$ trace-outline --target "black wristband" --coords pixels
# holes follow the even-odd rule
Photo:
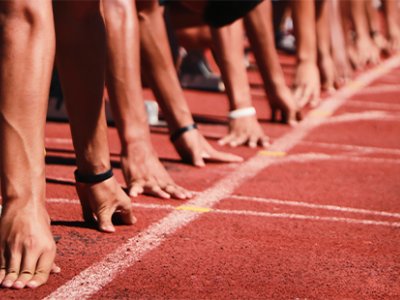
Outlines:
[[[93,184],[102,182],[112,177],[113,177],[113,173],[112,169],[110,169],[103,173],[93,175],[81,174],[77,168],[74,172],[76,182],[89,184]]]
[[[194,123],[187,126],[183,127],[182,127],[173,132],[170,136],[170,138],[171,142],[175,142],[178,138],[186,132],[189,131],[193,130],[198,128],[196,123]]]

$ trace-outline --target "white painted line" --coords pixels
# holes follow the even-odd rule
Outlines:
[[[373,220],[355,219],[351,218],[335,217],[330,217],[307,215],[298,214],[280,213],[275,213],[261,212],[241,210],[213,210],[213,212],[217,213],[232,214],[248,216],[265,217],[272,218],[295,219],[300,220],[323,221],[336,222],[340,222],[352,224],[373,225],[395,227],[397,228],[400,227],[400,222],[377,221]]]
[[[310,208],[313,209],[317,209],[333,211],[337,211],[349,213],[353,213],[369,215],[383,216],[385,217],[400,218],[400,213],[396,213],[392,212],[371,210],[364,209],[351,207],[346,207],[334,205],[327,205],[317,204],[305,202],[285,200],[274,199],[270,198],[257,197],[236,195],[233,195],[228,198],[236,199],[244,201],[252,201],[269,204],[275,204],[289,206]]]
[[[210,213],[230,215],[236,215],[260,217],[303,220],[320,221],[339,222],[352,224],[371,225],[395,227],[400,227],[400,222],[394,222],[360,219],[337,217],[330,217],[298,214],[282,213],[276,213],[264,212],[249,210],[213,209],[207,209],[203,211],[203,207],[194,207],[191,209],[185,205],[185,211],[196,211],[196,208],[201,213]],[[354,212],[384,216],[388,216],[393,217],[395,214],[398,219],[400,214],[389,213],[377,211],[372,211],[342,207],[325,205],[318,205],[325,210],[328,206],[330,210],[350,212]],[[166,204],[156,204],[136,203],[132,203],[132,207],[149,209],[170,210],[176,210],[180,207]],[[64,203],[79,204],[78,200],[73,201],[69,200],[65,201],[53,201],[49,198],[48,203]],[[283,204],[284,201],[269,199],[265,199],[270,203]],[[303,205],[301,206],[316,208],[311,205],[307,206]],[[230,198],[239,198],[234,196]],[[282,203],[277,203],[279,201]]]
[[[44,299],[75,299],[80,300],[87,299],[113,280],[120,273],[130,267],[143,256],[160,245],[170,235],[199,217],[201,213],[182,210],[174,210],[168,215],[138,235],[133,237],[101,260],[86,269],[49,295]],[[231,173],[185,204],[191,206],[209,208],[230,195],[243,183],[256,175],[262,170],[271,165],[275,158],[260,155],[256,155],[240,165]],[[287,152],[299,142],[312,130],[321,124],[327,118],[307,118],[289,133],[278,139],[272,144],[269,150]],[[386,60],[376,68],[366,72],[355,80],[360,88],[367,85],[400,64],[400,55]],[[344,87],[331,97],[322,102],[319,109],[332,113],[344,103],[348,98],[356,93],[356,89]]]
[[[382,84],[375,86],[370,86],[365,88],[361,90],[360,91],[358,94],[363,95],[373,94],[377,94],[381,95],[384,93],[395,93],[400,91],[400,86],[398,83],[398,77],[396,76],[397,81],[396,84]]]
[[[68,138],[54,138],[46,137],[45,139],[45,143],[64,144],[71,145],[73,145],[72,139]]]
[[[302,163],[318,161],[322,160],[331,161],[329,160],[344,161],[362,163],[390,164],[400,164],[400,159],[385,158],[365,157],[361,157],[346,155],[332,155],[323,153],[319,153],[307,152],[308,153],[303,153],[290,155],[285,158],[278,161],[274,164],[279,164],[295,162]]]
[[[400,155],[400,149],[390,148],[375,147],[367,146],[363,146],[344,144],[339,144],[322,142],[308,141],[303,141],[299,144],[305,145],[316,146],[324,148],[333,149],[338,149],[342,150],[355,151],[363,153],[378,153],[387,154]]]
[[[364,111],[366,112],[352,113],[348,113],[335,116],[329,119],[326,123],[328,124],[332,124],[348,122],[369,121],[400,121],[400,114],[391,114],[387,112],[381,111]]]
[[[378,110],[376,109],[383,110],[389,110],[391,111],[396,110],[400,110],[400,105],[396,103],[387,103],[379,102],[365,101],[351,100],[346,103],[346,107],[357,107],[367,109],[371,109]]]

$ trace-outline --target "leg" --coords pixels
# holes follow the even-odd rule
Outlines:
[[[159,160],[150,140],[150,133],[143,101],[140,74],[139,49],[139,35],[137,15],[135,2],[130,0],[101,1],[106,28],[107,60],[107,86],[114,117],[121,142],[121,164],[127,186],[132,197],[142,193],[150,194],[163,198],[173,197],[179,199],[191,198],[192,194],[174,183],[172,179]]]
[[[105,37],[102,18],[98,1],[58,1],[54,3],[57,37],[57,63],[71,124],[71,128],[77,160],[78,172],[88,175],[102,173],[110,168],[110,162],[107,135],[107,126],[105,118],[103,95],[105,62]],[[136,219],[132,216],[130,199],[123,191],[114,177],[100,183],[94,184],[83,184],[77,183],[77,191],[81,201],[85,220],[93,222],[93,213],[98,221],[100,230],[110,232],[115,230],[111,221],[112,215],[116,212],[124,224],[133,224]]]
[[[47,281],[56,253],[56,247],[50,229],[50,220],[45,207],[44,129],[48,94],[54,57],[54,28],[50,1],[42,1],[40,7],[28,0],[26,1],[0,1],[0,136],[2,141],[0,145],[0,165],[3,208],[0,224],[0,258],[1,262],[0,281],[3,287],[22,288],[26,286],[33,288],[43,284]]]

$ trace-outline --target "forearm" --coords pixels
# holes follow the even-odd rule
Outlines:
[[[296,54],[298,62],[301,63],[307,62],[308,63],[316,63],[317,57],[317,52],[315,12],[315,5],[313,0],[292,0],[294,28],[295,32],[296,40],[296,47],[297,49]]]
[[[396,0],[384,0],[383,3],[384,11],[385,15],[385,19],[389,35],[398,34],[400,30],[399,17],[399,7]]]
[[[249,13],[245,16],[244,21],[246,32],[253,50],[264,84],[266,88],[279,89],[281,86],[286,85],[283,72],[279,62],[279,58],[275,47],[274,34],[272,23],[272,9],[270,0],[265,0]]]
[[[368,20],[366,14],[366,8],[365,4],[366,4],[364,0],[351,0],[350,5],[350,10],[351,16],[353,23],[356,36],[357,39],[369,38],[369,31]]]
[[[251,106],[251,100],[249,83],[244,63],[243,35],[242,22],[237,20],[235,23],[218,29],[211,29],[213,40],[214,50],[228,96],[230,104],[230,109],[233,110]]]
[[[135,2],[130,0],[112,1],[102,1],[103,17],[105,21],[106,29],[107,62],[106,71],[106,82],[110,103],[113,113],[115,123],[119,134],[122,147],[124,149],[131,143],[144,138],[149,138],[149,131],[146,112],[144,106],[142,91],[140,71],[139,44],[139,26],[138,22]]]
[[[331,54],[330,31],[330,18],[328,9],[329,7],[328,2],[329,0],[323,0],[317,2],[316,22],[317,42],[318,57],[323,57],[332,55]]]
[[[164,22],[161,9],[158,5],[157,1],[148,2],[137,1],[137,6],[139,13],[140,39],[142,59],[142,66],[150,85],[163,112],[171,131],[175,131],[176,129],[187,125],[193,123],[193,119],[189,108],[184,97],[175,69],[170,51]]]
[[[105,56],[105,46],[103,22],[100,14],[84,13],[80,14],[80,11],[98,5],[98,3],[89,1],[84,2],[60,1],[54,4],[55,10],[57,49],[57,64],[69,115],[78,168],[81,173],[93,174],[102,173],[110,168],[110,163],[107,134],[107,126],[105,116],[103,96],[104,84]],[[74,13],[74,18],[68,17],[68,13]]]
[[[31,22],[22,14],[6,15],[0,21],[0,110],[0,172],[3,205],[13,201],[20,201],[34,203],[39,202],[44,203],[45,198],[44,187],[45,183],[44,144],[44,131],[49,88],[52,69],[54,60],[55,44],[54,30],[50,19],[46,19],[44,23],[36,22]],[[42,8],[47,15],[51,12],[51,6],[47,3]],[[10,2],[2,4],[6,7]]]

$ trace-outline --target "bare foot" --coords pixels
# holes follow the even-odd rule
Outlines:
[[[113,221],[127,225],[131,225],[136,222],[136,218],[133,216],[131,206],[131,200],[122,189],[114,177],[112,177],[104,181],[96,184],[76,183],[76,189],[81,203],[83,215],[85,221],[93,224],[97,223],[100,231],[107,232],[115,232]]]
[[[54,263],[56,252],[56,246],[50,228],[50,220],[43,201],[39,203],[24,203],[18,202],[18,199],[12,199],[12,202],[4,206],[0,222],[0,282],[3,287],[21,289],[25,287],[34,288],[38,287],[46,283],[51,272],[58,272],[61,270]]]
[[[204,137],[198,130],[192,130],[185,133],[180,137],[173,143],[182,160],[191,164],[198,167],[205,167],[205,161],[224,163],[238,162],[242,162],[243,158],[229,153],[223,152],[218,151],[211,146]]]
[[[230,120],[229,129],[229,134],[223,138],[218,141],[219,145],[229,145],[233,147],[246,144],[252,148],[256,148],[258,144],[266,148],[269,144],[269,138],[265,134],[261,126],[258,122],[256,116],[249,116]]]
[[[121,165],[126,183],[129,191],[129,195],[135,197],[142,193],[162,198],[188,199],[193,197],[193,193],[176,184],[161,163],[150,142],[140,141],[128,145],[126,150],[121,155]]]

